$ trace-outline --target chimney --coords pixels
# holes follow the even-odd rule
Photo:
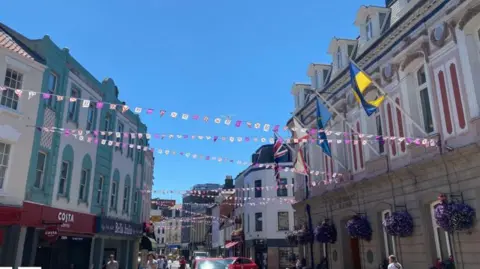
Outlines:
[[[227,175],[225,179],[224,189],[232,189],[234,188],[233,181],[233,177],[231,175]]]

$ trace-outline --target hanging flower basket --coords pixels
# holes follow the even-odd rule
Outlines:
[[[305,228],[306,229],[302,229],[297,232],[297,239],[299,244],[304,245],[308,243],[312,242],[313,238],[313,237],[312,233]]]
[[[476,217],[476,213],[474,209],[470,206],[462,202],[447,202],[445,195],[441,195],[439,198],[442,202],[436,206],[434,211],[434,215],[437,225],[443,229],[448,232],[461,231],[471,229],[474,225]]]
[[[289,232],[286,237],[287,240],[291,246],[294,246],[298,245],[297,235],[295,231],[291,232]]]
[[[333,224],[328,220],[324,220],[320,225],[315,228],[314,233],[315,238],[318,242],[323,243],[328,243],[333,244],[336,242],[337,238],[337,232]]]
[[[392,236],[405,237],[410,237],[413,233],[413,219],[410,214],[406,211],[401,211],[397,212],[394,212],[384,220],[383,225],[386,233]]]
[[[355,215],[347,222],[346,227],[350,236],[354,238],[357,238],[362,239],[367,241],[371,241],[372,233],[371,225],[370,224],[366,216]]]

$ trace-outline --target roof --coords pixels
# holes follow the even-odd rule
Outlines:
[[[33,61],[35,60],[28,52],[24,50],[20,44],[18,43],[9,35],[1,28],[0,29],[0,46],[4,48],[8,49],[28,59]]]

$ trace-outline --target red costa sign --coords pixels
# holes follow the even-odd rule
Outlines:
[[[59,232],[67,232],[89,234],[95,234],[95,216],[90,214],[61,209],[24,201],[24,211],[22,215],[22,225],[33,227],[43,228],[52,226],[56,226]]]
[[[49,226],[45,228],[44,235],[45,240],[52,242],[52,241],[56,241],[58,237],[58,227],[56,226]]]

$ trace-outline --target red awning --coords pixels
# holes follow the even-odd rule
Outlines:
[[[233,247],[239,243],[238,241],[234,242],[230,242],[225,245],[225,248],[229,249],[227,248],[232,248]]]

